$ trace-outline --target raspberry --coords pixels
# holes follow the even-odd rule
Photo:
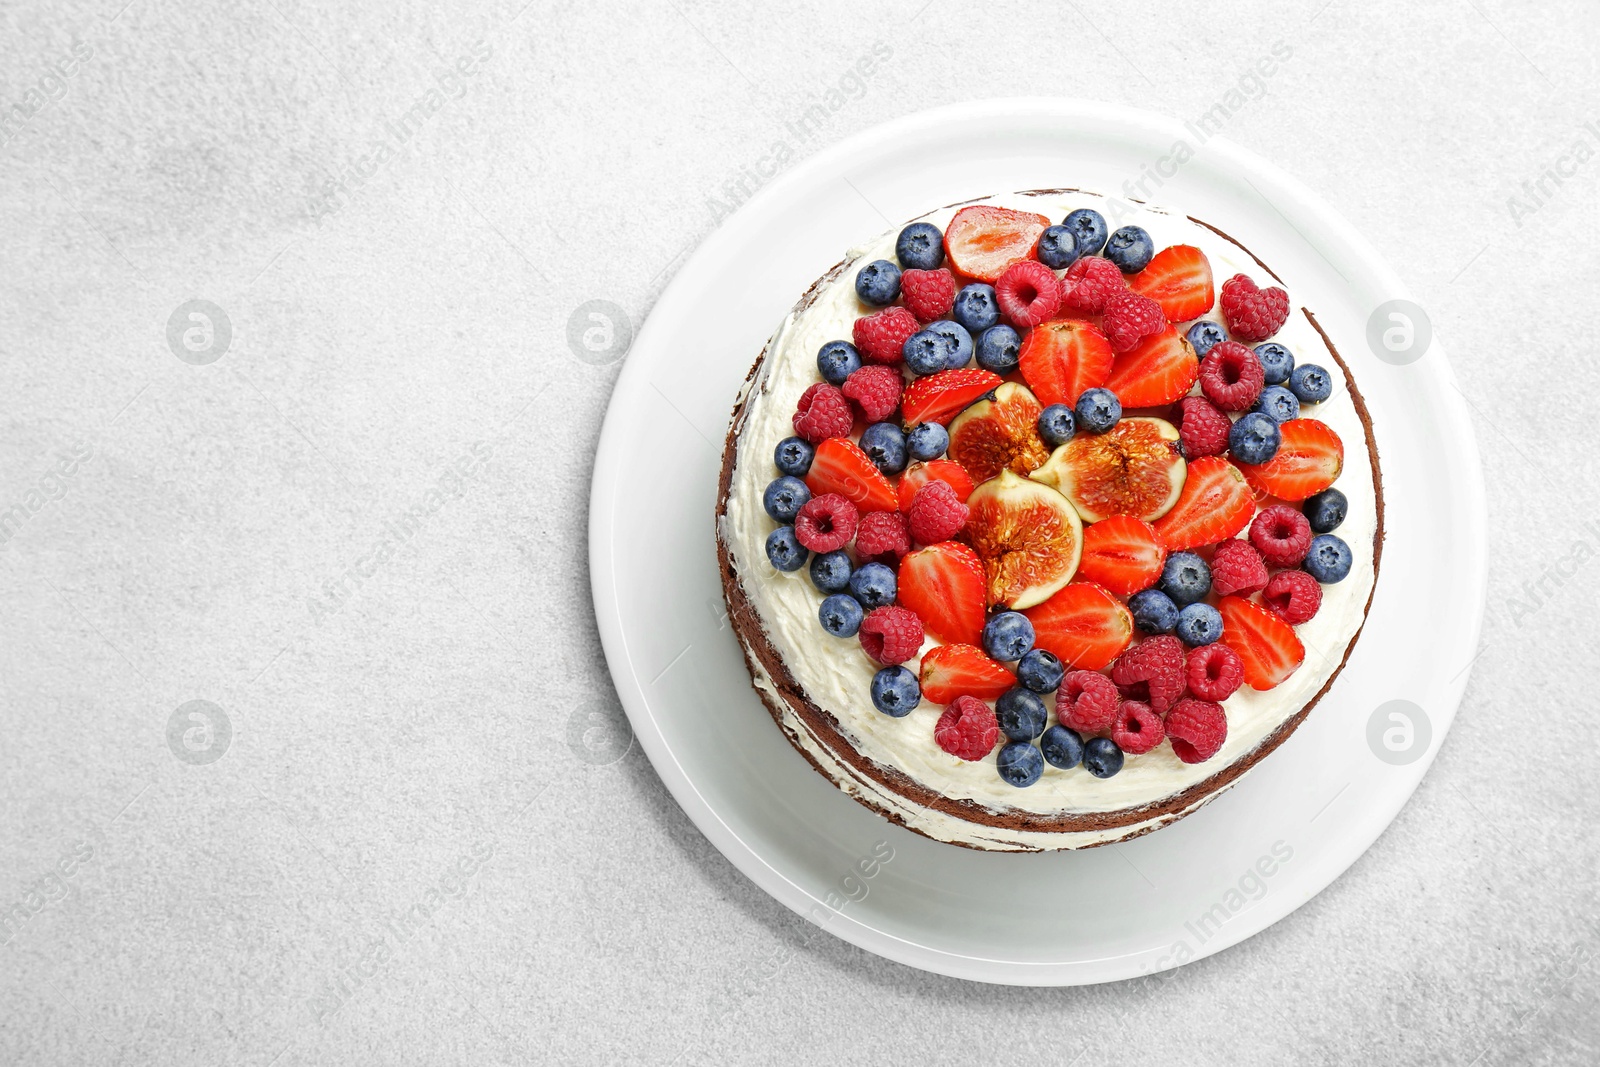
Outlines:
[[[1111,739],[1127,754],[1141,754],[1147,752],[1159,745],[1165,736],[1162,721],[1147,704],[1136,701],[1123,701],[1117,708],[1115,721],[1112,728]]]
[[[1116,686],[1105,675],[1092,671],[1081,670],[1068,673],[1058,688],[1056,703],[1057,718],[1061,723],[1078,732],[1088,734],[1102,734],[1111,730],[1115,720],[1119,700]]]
[[[1261,554],[1266,563],[1279,567],[1297,567],[1306,557],[1313,537],[1309,522],[1299,510],[1287,505],[1279,504],[1265,508],[1256,516],[1249,529],[1249,541]]]
[[[1204,395],[1223,411],[1241,412],[1249,409],[1255,402],[1264,383],[1264,371],[1259,361],[1250,349],[1236,341],[1223,341],[1214,346],[1201,362],[1199,379]]]
[[[969,508],[946,482],[929,481],[916,491],[909,513],[910,533],[917,543],[929,545],[948,540],[963,528],[969,515]]]
[[[1160,305],[1153,299],[1127,290],[1115,291],[1106,299],[1102,329],[1114,352],[1121,354],[1130,351],[1145,337],[1159,333],[1167,327],[1165,315]]]
[[[1201,763],[1211,758],[1220,750],[1227,737],[1227,720],[1222,707],[1215,702],[1186,698],[1177,703],[1168,714],[1165,721],[1166,734],[1171,741],[1173,750],[1180,760],[1189,764]]]
[[[1203,396],[1190,396],[1181,400],[1179,404],[1181,415],[1180,438],[1186,458],[1191,460],[1202,457],[1220,455],[1227,450],[1232,423],[1223,412]]]
[[[884,665],[900,664],[917,655],[924,640],[924,629],[920,619],[914,612],[902,607],[890,605],[876,608],[869,612],[860,624],[859,639],[863,649],[873,660]]]
[[[872,511],[861,516],[856,533],[856,549],[863,562],[878,560],[890,562],[885,556],[896,560],[910,550],[910,536],[904,515],[898,511]]]
[[[1188,656],[1186,667],[1186,678],[1190,693],[1204,701],[1223,701],[1237,691],[1243,682],[1243,670],[1240,656],[1227,646],[1219,642],[1193,649]]]
[[[888,365],[901,363],[903,343],[921,327],[914,315],[904,307],[895,306],[885,308],[857,320],[853,328],[853,341],[862,359],[867,363]]]
[[[856,403],[869,423],[881,422],[889,418],[899,405],[903,381],[899,371],[892,367],[880,365],[869,365],[860,368],[850,374],[842,387],[842,394]]]
[[[1230,334],[1239,340],[1253,343],[1267,340],[1282,327],[1289,314],[1289,300],[1285,290],[1275,287],[1262,290],[1247,276],[1241,274],[1233,276],[1221,288],[1220,307]]]
[[[960,695],[948,706],[937,721],[934,733],[936,742],[941,749],[963,760],[975,761],[983,758],[992,750],[999,734],[999,727],[995,713],[986,703],[973,696]]]
[[[849,402],[837,386],[819,382],[811,386],[802,394],[792,421],[795,432],[809,443],[816,444],[829,438],[848,436],[853,425],[854,417]]]
[[[1248,596],[1264,588],[1268,582],[1269,575],[1260,555],[1247,541],[1231,538],[1220,545],[1214,552],[1211,565],[1213,591],[1219,596],[1237,595]]]
[[[1054,317],[1061,305],[1061,284],[1051,269],[1036,260],[1023,260],[1008,266],[995,283],[995,290],[1002,315],[1005,320],[1020,331],[1037,325]]]
[[[1107,298],[1114,293],[1127,287],[1120,269],[1106,259],[1096,256],[1085,256],[1075,261],[1068,269],[1062,279],[1062,306],[1069,310],[1096,315],[1104,311]]]
[[[795,536],[802,546],[814,552],[823,553],[834,551],[843,547],[855,536],[858,524],[858,512],[855,504],[846,497],[837,493],[827,493],[811,498],[799,511],[794,522]]]
[[[1155,713],[1164,715],[1185,692],[1186,657],[1182,642],[1174,636],[1162,635],[1145,639],[1123,653],[1112,665],[1111,677],[1124,699],[1148,703]]]
[[[1300,570],[1284,570],[1273,576],[1266,586],[1262,599],[1265,606],[1279,615],[1289,624],[1296,625],[1307,621],[1315,616],[1320,607],[1323,595],[1321,585],[1307,572]]]
[[[901,277],[901,291],[904,304],[921,323],[928,323],[941,317],[952,309],[956,292],[954,278],[947,269],[940,268],[932,270],[908,269],[903,271]]]

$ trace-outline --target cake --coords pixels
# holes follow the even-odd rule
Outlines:
[[[1177,213],[1061,188],[999,195],[933,211],[858,247],[809,287],[760,352],[736,400],[721,466],[715,533],[724,597],[757,694],[794,748],[839,789],[888,819],[936,840],[988,851],[1082,849],[1135,837],[1171,824],[1215,798],[1281,745],[1329,691],[1358,639],[1377,579],[1383,538],[1382,487],[1371,419],[1349,368],[1319,321],[1270,267],[1215,225]]]

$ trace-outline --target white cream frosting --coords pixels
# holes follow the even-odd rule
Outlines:
[[[857,752],[948,797],[972,801],[994,812],[1051,816],[1119,812],[1155,804],[1205,780],[1248,754],[1311,699],[1338,668],[1362,623],[1373,580],[1377,504],[1364,428],[1340,371],[1288,288],[1294,311],[1274,340],[1288,347],[1298,362],[1321,363],[1332,372],[1334,395],[1302,412],[1331,426],[1344,444],[1344,468],[1336,484],[1349,498],[1349,512],[1337,533],[1350,544],[1355,560],[1346,580],[1326,587],[1318,616],[1295,628],[1306,650],[1305,661],[1284,683],[1266,693],[1244,688],[1224,702],[1229,734],[1221,752],[1202,764],[1183,764],[1165,742],[1150,753],[1128,757],[1122,770],[1110,779],[1096,779],[1080,766],[1064,772],[1047,764],[1042,778],[1031,787],[1015,788],[999,777],[993,756],[969,763],[940,750],[932,734],[942,708],[926,701],[902,719],[883,715],[870,703],[869,684],[878,667],[854,640],[829,637],[817,622],[821,597],[803,568],[790,574],[775,570],[765,556],[764,541],[776,524],[762,509],[762,492],[777,473],[772,455],[777,442],[792,434],[791,417],[801,393],[818,380],[815,353],[827,340],[850,339],[852,322],[873,309],[859,302],[853,286],[859,264],[892,255],[897,228],[851,253],[848,267],[780,325],[748,390],[721,536],[727,544],[740,581],[774,648],[810,701],[832,717]],[[785,731],[845,790],[936,839],[1001,850],[1077,848],[1122,839],[1171,821],[1216,795],[1206,795],[1185,811],[1100,831],[1067,833],[1011,830],[979,823],[922,807],[856,771],[812,735],[758,666],[755,681],[765,700],[783,714]],[[1263,285],[1276,284],[1249,255],[1229,241],[1181,216],[1147,208],[1114,216],[1100,197],[1085,193],[994,196],[988,202],[1059,218],[1077,207],[1096,207],[1116,226],[1132,223],[1146,228],[1158,249],[1180,243],[1200,247],[1209,259],[1217,285],[1239,272]],[[946,208],[924,217],[942,229],[957,208]]]

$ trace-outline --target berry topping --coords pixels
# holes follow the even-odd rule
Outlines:
[[[922,322],[927,323],[939,318],[951,311],[956,295],[956,287],[953,277],[948,270],[940,269],[929,270],[907,269],[901,276],[901,288],[904,305]]]
[[[847,497],[862,510],[893,510],[899,505],[894,487],[860,447],[845,437],[831,437],[818,444],[811,468],[805,480],[814,495],[837,493]]]
[[[830,438],[840,438],[849,434],[854,422],[854,416],[848,400],[838,387],[825,383],[815,383],[802,394],[791,422],[796,434],[813,445]]]
[[[951,486],[955,491],[957,498],[965,502],[972,491],[974,483],[971,477],[959,463],[947,458],[912,464],[900,478],[897,488],[900,512],[908,513],[918,490],[926,483],[933,480],[941,481]]]
[[[854,636],[857,632],[864,615],[861,605],[852,597],[845,594],[833,594],[823,599],[819,609],[819,619],[824,630],[834,637],[845,638]]]
[[[1097,255],[1101,252],[1107,240],[1108,226],[1103,216],[1098,211],[1088,208],[1080,208],[1069,213],[1063,220],[1062,225],[1074,234],[1076,252],[1081,256]]]
[[[1076,582],[1066,586],[1045,602],[1025,611],[1035,630],[1035,644],[1053,654],[1065,665],[1076,670],[1099,670],[1111,663],[1128,645],[1133,636],[1133,618],[1127,607],[1104,589],[1087,582]]]
[[[882,561],[897,560],[910,550],[910,535],[905,516],[897,511],[872,511],[861,515],[856,532],[856,550],[861,559]]]
[[[1304,364],[1294,368],[1288,379],[1289,388],[1303,404],[1318,403],[1328,399],[1332,391],[1332,378],[1325,368],[1315,364]]]
[[[1221,641],[1240,657],[1245,683],[1255,690],[1270,690],[1291,675],[1304,660],[1304,648],[1291,627],[1276,614],[1238,596],[1221,598],[1220,610],[1225,623]]]
[[[1211,590],[1212,578],[1209,566],[1200,556],[1188,551],[1179,551],[1171,554],[1164,564],[1159,585],[1160,590],[1181,607],[1204,599]]]
[[[1093,255],[1084,255],[1071,265],[1061,280],[1063,309],[1084,314],[1099,314],[1104,312],[1108,297],[1127,288],[1122,273],[1109,260]]]
[[[1040,738],[1039,746],[1043,758],[1053,766],[1062,769],[1070,769],[1078,765],[1082,758],[1084,748],[1082,739],[1074,732],[1058,724],[1049,727]]]
[[[1023,386],[1010,382],[1000,385],[992,399],[981,400],[969,407],[950,424],[950,456],[970,472],[976,482],[987,481],[1006,468],[1025,476],[1046,461],[1050,452],[1039,435],[1037,427],[1042,410],[1036,398]]]
[[[1288,294],[1279,287],[1261,289],[1247,276],[1238,273],[1222,285],[1220,305],[1223,317],[1231,335],[1240,340],[1253,343],[1267,340],[1283,326],[1289,314]]]
[[[931,481],[917,491],[909,515],[910,533],[917,543],[930,545],[951,539],[965,526],[969,511],[967,505],[960,500],[953,489],[944,482]]]
[[[1124,699],[1147,703],[1157,714],[1164,714],[1184,694],[1186,682],[1186,652],[1178,638],[1166,634],[1145,639],[1121,655],[1112,667],[1111,678]]]
[[[997,757],[997,771],[1002,779],[1015,787],[1024,788],[1037,782],[1043,771],[1043,759],[1040,750],[1025,741],[1014,741],[1003,746]]]
[[[1146,338],[1163,332],[1168,326],[1160,305],[1150,298],[1125,290],[1111,293],[1106,302],[1101,326],[1114,352],[1121,354],[1129,351]]]
[[[1288,381],[1295,364],[1294,357],[1287,347],[1277,342],[1266,342],[1256,346],[1253,350],[1263,368],[1265,382],[1270,385],[1281,385]]]
[[[985,577],[982,564],[969,547],[954,542],[940,542],[908,554],[901,562],[898,578],[900,603],[914,611],[923,619],[927,632],[940,641],[955,644],[975,644],[980,640],[986,620]]]
[[[881,712],[892,717],[904,717],[921,702],[921,690],[916,675],[905,667],[896,665],[885,667],[876,672],[870,686],[871,699],[875,707]]]
[[[907,424],[934,422],[944,425],[972,403],[1001,384],[1002,380],[998,375],[980,368],[967,368],[958,370],[945,370],[916,380],[907,388],[902,398],[902,417]]]
[[[776,467],[784,474],[802,477],[808,473],[816,451],[811,444],[798,437],[788,437],[779,442],[775,449],[774,456]]]
[[[1035,251],[1036,258],[1046,266],[1056,270],[1066,269],[1078,258],[1076,237],[1072,230],[1062,225],[1054,225],[1047,228],[1041,233]]]
[[[1061,307],[1061,285],[1053,272],[1046,265],[1034,260],[1023,260],[1008,266],[994,284],[1003,319],[1019,330],[1032,327],[1052,318]]]
[[[1113,366],[1115,355],[1105,335],[1092,323],[1079,319],[1064,319],[1046,322],[1034,328],[1022,343],[1017,362],[1026,383],[1043,404],[1073,405],[1085,390],[1105,384]]]
[[[1302,505],[1302,509],[1308,520],[1313,531],[1317,533],[1327,533],[1337,528],[1345,519],[1348,509],[1348,500],[1343,492],[1333,487],[1307,497]]]
[[[1266,607],[1275,612],[1293,626],[1308,621],[1315,616],[1322,602],[1322,589],[1317,580],[1304,570],[1284,570],[1273,576],[1263,591],[1262,601]]]
[[[1021,354],[1022,338],[1015,329],[1004,323],[985,328],[978,339],[976,359],[980,367],[998,374],[1007,374],[1017,369]]]
[[[943,341],[946,355],[945,368],[955,370],[965,368],[974,356],[974,342],[970,333],[959,324],[948,320],[937,320],[928,325],[927,332],[933,333]]]
[[[1060,402],[1045,406],[1036,422],[1036,429],[1041,439],[1047,447],[1053,449],[1072,440],[1075,434],[1076,426],[1074,413],[1070,407]]]
[[[1248,525],[1255,513],[1255,503],[1248,484],[1239,469],[1220,457],[1204,457],[1188,462],[1186,482],[1173,509],[1154,524],[1157,536],[1171,552],[1213,544],[1236,535]]]
[[[763,494],[763,506],[768,515],[780,523],[792,523],[802,507],[811,497],[811,492],[801,480],[792,476],[785,475],[776,479],[767,486]]]
[[[1227,738],[1227,719],[1221,705],[1210,701],[1187,698],[1176,704],[1166,717],[1165,728],[1174,752],[1182,762],[1189,764],[1203,763],[1218,753]]]
[[[1122,406],[1116,395],[1106,388],[1093,388],[1086,391],[1079,397],[1074,409],[1075,417],[1081,429],[1090,434],[1105,434],[1115,427],[1122,417]]]
[[[1229,451],[1240,464],[1260,464],[1268,462],[1276,453],[1281,444],[1281,433],[1278,423],[1271,417],[1260,412],[1249,412],[1234,422],[1229,432]]]
[[[900,363],[905,340],[921,328],[916,317],[904,307],[895,306],[886,308],[856,320],[853,329],[853,340],[861,358],[868,363],[892,365]]]
[[[867,422],[874,423],[888,419],[898,407],[903,383],[900,373],[893,367],[879,365],[863,366],[851,374],[841,388],[841,392],[858,406]]]
[[[954,698],[937,721],[934,734],[936,742],[941,749],[963,760],[974,761],[984,758],[993,748],[999,735],[999,727],[993,710],[981,700],[969,695],[962,695]]]
[[[1085,745],[1083,756],[1083,766],[1095,777],[1105,779],[1112,777],[1121,770],[1124,762],[1124,754],[1118,745],[1109,738],[1097,737],[1089,740]]]
[[[944,258],[943,235],[936,226],[926,222],[916,222],[905,227],[898,235],[895,248],[896,257],[903,269],[932,270],[941,266]]]
[[[1016,685],[1016,678],[1004,666],[986,657],[978,647],[966,644],[943,644],[929,651],[921,660],[921,687],[928,699],[936,703],[947,703],[963,695],[980,699],[996,699]]]
[[[1169,634],[1174,631],[1179,617],[1179,608],[1166,594],[1157,589],[1147,589],[1132,596],[1128,602],[1135,626],[1144,634]]]
[[[1117,709],[1111,732],[1111,738],[1125,753],[1142,754],[1155,748],[1165,737],[1161,718],[1146,703],[1128,700],[1120,703]]]
[[[907,448],[912,460],[927,461],[936,459],[944,454],[948,448],[949,438],[946,428],[936,423],[922,423],[911,429],[906,435]]]
[[[901,294],[901,269],[887,260],[875,260],[865,265],[858,271],[855,282],[856,293],[863,302],[880,307],[890,304]]]
[[[1152,586],[1160,576],[1167,551],[1157,540],[1153,526],[1133,516],[1117,514],[1087,526],[1077,577],[1100,585],[1115,594],[1127,596]]]
[[[952,315],[957,322],[974,334],[980,333],[999,323],[999,307],[994,288],[988,284],[979,282],[966,285],[957,293],[952,310]]]
[[[1055,691],[1060,684],[1065,672],[1064,666],[1058,657],[1047,650],[1036,648],[1026,653],[1019,661],[1016,672],[1019,680],[1024,687],[1037,693],[1047,693]]]
[[[1156,407],[1173,403],[1186,395],[1199,375],[1199,364],[1189,346],[1175,328],[1163,325],[1162,329],[1142,339],[1130,349],[1117,357],[1105,381],[1106,387],[1112,390],[1126,408]]]
[[[814,586],[823,593],[838,593],[846,590],[854,568],[849,555],[840,549],[831,552],[819,554],[812,559],[809,566],[809,574]]]
[[[1220,324],[1210,320],[1197,320],[1186,330],[1185,337],[1197,357],[1202,358],[1217,344],[1227,339],[1224,329]]]
[[[861,359],[858,351],[853,344],[840,340],[826,342],[819,350],[817,360],[819,373],[828,384],[842,385],[849,375],[861,366]]]
[[[1080,435],[1052,454],[1044,466],[1033,473],[1034,480],[1053,485],[1067,496],[1083,519],[1093,524],[1116,514],[1127,515],[1149,521],[1164,515],[1176,502],[1185,478],[1186,463],[1177,450],[1178,430],[1164,420],[1137,416],[1117,423],[1108,433]]]
[[[858,523],[858,509],[848,498],[836,493],[827,493],[812,498],[800,508],[795,521],[795,534],[800,543],[810,551],[826,553],[841,549],[855,536]]]
[[[1248,541],[1230,537],[1214,551],[1211,562],[1212,589],[1218,596],[1239,595],[1248,596],[1264,588],[1268,581],[1269,575],[1261,556]]]
[[[1029,741],[1040,736],[1045,728],[1048,716],[1047,707],[1039,695],[1025,688],[1010,689],[998,699],[995,710],[1001,731],[1012,741]]]
[[[1104,251],[1104,256],[1126,274],[1133,274],[1144,270],[1154,256],[1155,248],[1149,233],[1141,227],[1129,225],[1114,231],[1107,240]]]
[[[1309,522],[1301,512],[1287,505],[1277,504],[1263,509],[1252,522],[1249,532],[1250,541],[1266,563],[1276,567],[1296,567],[1304,559],[1312,539],[1312,533]]]
[[[1199,378],[1204,395],[1224,411],[1239,412],[1249,410],[1258,397],[1264,381],[1263,371],[1253,352],[1245,346],[1235,341],[1224,341],[1213,347],[1200,363]]]
[[[1033,628],[1026,616],[1014,611],[1007,611],[996,615],[989,619],[982,631],[982,641],[985,651],[991,658],[1002,661],[1018,661],[1033,647],[1035,636]]]
[[[1051,223],[1045,216],[991,205],[971,205],[962,209],[950,220],[944,238],[945,250],[952,267],[961,274],[974,279],[992,283],[1013,263],[1028,258],[1043,231]]]
[[[858,636],[863,649],[869,657],[881,664],[890,665],[902,663],[916,656],[924,640],[922,623],[914,612],[900,606],[886,605],[872,609],[861,622]]]
[[[1130,279],[1128,285],[1133,291],[1152,298],[1161,306],[1168,320],[1173,323],[1181,323],[1197,318],[1212,309],[1215,299],[1211,267],[1203,252],[1194,246],[1176,245],[1159,251],[1144,269]]]
[[[1323,584],[1333,584],[1343,580],[1349,573],[1353,560],[1352,553],[1346,542],[1334,534],[1320,534],[1313,538],[1303,565],[1307,573]]]
[[[895,571],[883,563],[867,562],[852,573],[848,583],[849,592],[866,608],[881,607],[893,603],[897,593],[897,583]]]
[[[1192,649],[1186,660],[1186,679],[1189,693],[1203,700],[1219,702],[1228,698],[1243,684],[1243,669],[1238,655],[1224,644],[1214,643]]]
[[[1270,417],[1277,422],[1285,422],[1299,417],[1300,409],[1300,401],[1291,390],[1281,385],[1267,385],[1262,390],[1257,399],[1254,410]]]
[[[798,541],[793,527],[785,525],[776,528],[768,536],[765,543],[765,549],[770,562],[779,571],[792,572],[806,563],[809,553]]]
[[[1218,456],[1227,450],[1232,423],[1223,412],[1203,396],[1183,397],[1179,404],[1181,413],[1180,436],[1186,458],[1192,460],[1206,456]]]
[[[1066,674],[1057,693],[1056,712],[1058,720],[1064,725],[1080,733],[1093,734],[1108,732],[1114,724],[1120,698],[1115,684],[1103,674],[1089,670],[1079,670]]]
[[[866,427],[861,436],[859,446],[879,470],[886,475],[896,475],[906,467],[907,455],[904,434],[898,425],[890,422],[878,422]]]
[[[1175,630],[1176,636],[1187,645],[1193,647],[1201,647],[1211,644],[1220,638],[1223,626],[1220,614],[1215,607],[1202,602],[1187,605],[1180,610],[1178,622]]]
[[[906,340],[902,350],[902,357],[906,366],[914,375],[923,376],[946,369],[951,355],[946,338],[931,330],[921,330]]]
[[[1316,419],[1300,418],[1279,425],[1280,445],[1270,460],[1260,465],[1240,465],[1243,474],[1252,487],[1265,494],[1293,502],[1299,502],[1330,487],[1342,471],[1343,453],[1342,441],[1330,427]]]

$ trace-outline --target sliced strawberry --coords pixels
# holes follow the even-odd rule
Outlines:
[[[1143,270],[1129,279],[1129,289],[1156,300],[1171,323],[1181,323],[1197,318],[1211,309],[1215,301],[1215,292],[1210,264],[1202,251],[1190,245],[1175,245],[1158,252]]]
[[[1317,419],[1301,418],[1280,424],[1281,443],[1276,454],[1264,465],[1239,465],[1250,485],[1260,492],[1286,501],[1299,502],[1331,486],[1341,473],[1344,453],[1342,441],[1330,427]]]
[[[901,403],[902,418],[908,427],[925,422],[947,423],[965,408],[1002,383],[1003,379],[993,372],[974,367],[941,371],[914,381],[903,395]]]
[[[1126,606],[1106,590],[1090,582],[1072,582],[1039,605],[1024,611],[1035,629],[1035,645],[1053,653],[1071,670],[1099,670],[1111,664],[1133,638],[1133,619]]]
[[[988,658],[981,649],[969,644],[945,644],[932,649],[921,658],[920,683],[923,698],[935,704],[948,704],[965,694],[982,700],[996,699],[1016,684],[1016,677],[1002,665]]]
[[[898,507],[898,499],[894,488],[863,451],[851,439],[835,437],[825,440],[816,446],[816,453],[805,481],[814,496],[836,492],[850,499],[861,511],[892,511]]]
[[[1142,340],[1131,350],[1116,358],[1103,384],[1116,394],[1124,409],[1131,409],[1162,406],[1174,403],[1187,394],[1198,378],[1199,362],[1193,350],[1180,332],[1169,325],[1163,331]]]
[[[982,561],[972,549],[962,544],[945,541],[910,553],[901,560],[898,575],[898,601],[922,618],[925,631],[940,642],[979,645],[986,620],[986,576]]]
[[[1083,319],[1059,319],[1043,323],[1028,332],[1020,351],[1020,370],[1029,387],[1043,405],[1059,403],[1072,406],[1086,389],[1104,385],[1113,365],[1114,355],[1107,337],[1093,324]]]
[[[1077,577],[1098,584],[1118,595],[1127,596],[1154,585],[1161,575],[1167,552],[1149,523],[1129,515],[1114,515],[1086,527]]]
[[[943,481],[955,491],[958,499],[964,503],[973,490],[974,483],[968,472],[957,462],[947,459],[937,459],[932,461],[912,463],[901,476],[897,486],[900,511],[909,514],[911,504],[918,489],[931,480]]]
[[[1254,603],[1238,596],[1222,597],[1219,608],[1223,621],[1222,643],[1235,652],[1242,662],[1245,682],[1255,690],[1269,690],[1287,679],[1304,661],[1304,648],[1291,626],[1277,615]]]
[[[1255,503],[1250,488],[1239,469],[1225,459],[1213,456],[1195,459],[1188,463],[1186,481],[1173,508],[1154,524],[1156,535],[1169,551],[1179,551],[1213,544],[1234,536],[1249,524],[1255,513]]]
[[[951,265],[963,275],[986,282],[994,283],[1009,265],[1029,257],[1041,234],[1051,223],[1046,216],[989,205],[970,205],[957,212],[946,228],[944,244]]]

